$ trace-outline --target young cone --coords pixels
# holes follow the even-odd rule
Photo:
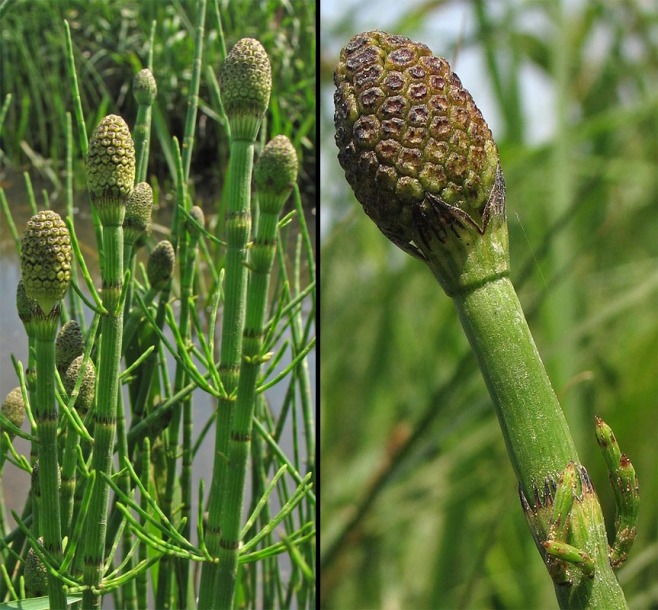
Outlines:
[[[5,418],[17,428],[21,427],[25,418],[25,406],[20,387],[16,387],[9,392],[5,398],[0,408],[0,411]],[[0,423],[0,447],[2,442],[2,436],[5,430]],[[10,439],[14,437],[13,430],[6,429]],[[2,457],[0,455],[0,465],[2,461]]]
[[[220,83],[222,103],[230,124],[232,139],[243,140],[251,140],[255,138],[268,105],[271,91],[271,68],[268,56],[259,41],[249,38],[243,38],[238,41],[228,54],[220,73]]]
[[[26,591],[29,597],[34,597],[43,596],[48,594],[48,572],[44,563],[35,552],[31,546],[27,553],[25,560],[24,574]],[[39,543],[43,544],[43,538],[39,538]]]
[[[44,315],[50,314],[56,304],[64,297],[70,280],[72,251],[69,232],[60,216],[52,210],[45,210],[36,214],[28,221],[21,243],[21,274],[26,296],[37,302]]]
[[[173,275],[175,264],[175,253],[172,243],[166,240],[162,240],[154,247],[149,256],[147,262],[147,275],[152,288],[156,290],[162,290],[171,279]]]
[[[83,353],[84,349],[84,338],[79,323],[73,319],[64,324],[57,335],[56,344],[56,364],[61,377],[63,376],[72,361]]]
[[[115,115],[108,115],[102,119],[89,140],[86,168],[89,192],[99,215],[101,223],[105,226],[120,226],[123,222],[126,203],[133,191],[135,174],[135,155],[134,144],[128,127],[122,117]]]
[[[141,69],[135,76],[133,80],[133,95],[139,106],[151,106],[157,97],[157,84],[151,70],[147,69]]]
[[[145,182],[140,182],[135,187],[127,202],[125,215],[123,224],[124,232],[124,238],[127,247],[131,248],[138,243],[148,230],[151,220],[153,201],[153,194],[151,186]]]

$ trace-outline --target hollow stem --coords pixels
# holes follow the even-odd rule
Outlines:
[[[225,492],[222,496],[221,512],[223,521],[219,558],[217,590],[219,608],[232,608],[236,581],[239,550],[241,541],[240,530],[243,509],[247,461],[251,444],[252,422],[255,408],[257,379],[262,362],[263,332],[270,273],[274,256],[278,214],[260,213],[258,231],[251,249],[251,270],[247,298],[246,320],[243,336],[243,361],[241,365],[236,402],[231,423],[228,447],[228,466],[226,476]]]
[[[221,553],[222,493],[224,493],[228,456],[229,437],[234,399],[232,395],[238,383],[246,305],[247,272],[246,261],[246,249],[250,226],[249,204],[251,188],[250,183],[253,164],[254,141],[234,140],[231,146],[231,156],[229,164],[229,208],[226,221],[227,244],[224,306],[219,374],[226,394],[218,402],[216,421],[215,455],[209,505],[209,514],[205,540],[208,550],[213,557],[219,557]],[[205,563],[202,570],[199,608],[217,607],[214,585],[219,566],[214,563]]]
[[[454,297],[460,320],[478,361],[489,392],[494,403],[505,441],[516,475],[526,496],[532,498],[534,486],[542,485],[545,478],[550,475],[556,478],[570,461],[580,462],[565,419],[541,360],[514,289],[507,276],[483,284]]]
[[[39,440],[39,483],[42,502],[49,509],[42,512],[42,534],[45,548],[57,561],[61,561],[62,555],[59,490],[59,471],[57,449],[57,432],[58,416],[55,399],[55,340],[60,307],[56,307],[51,313],[46,315],[39,321],[36,336],[36,365],[37,369],[35,415]],[[52,608],[64,608],[66,604],[66,597],[59,579],[49,572],[48,577],[49,603]]]
[[[105,560],[105,545],[109,492],[109,487],[100,472],[111,473],[114,436],[116,427],[123,317],[123,311],[119,304],[123,280],[123,230],[121,226],[103,225],[103,241],[105,252],[105,265],[103,269],[103,304],[107,311],[101,318],[101,338],[98,383],[98,400],[93,414],[94,428],[94,446],[91,469],[96,472],[85,536],[84,557],[84,584],[89,587],[83,594],[83,608],[100,608],[101,598],[99,587],[102,579]]]
[[[541,497],[540,503],[550,503],[544,494],[547,482],[558,481],[562,472],[570,462],[581,464],[564,416],[536,347],[512,283],[506,275],[475,284],[453,295],[460,320],[476,357],[494,405],[513,468],[519,481],[520,489],[527,499]],[[606,532],[600,507],[593,492],[583,502],[575,502],[570,515],[572,537],[569,542],[588,554],[595,562],[594,578],[579,573],[572,586],[554,585],[560,608],[627,608],[624,596],[608,561]],[[531,527],[540,539],[547,535],[545,522],[528,517]],[[525,512],[537,513],[540,506],[533,506]]]

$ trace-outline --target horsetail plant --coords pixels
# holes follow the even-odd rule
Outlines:
[[[86,165],[89,194],[102,226],[104,263],[101,269],[103,313],[101,320],[101,330],[98,400],[93,412],[94,432],[94,444],[91,469],[95,474],[90,508],[86,524],[84,546],[84,585],[83,604],[85,608],[100,607],[101,597],[99,588],[104,569],[109,487],[101,473],[110,474],[117,415],[123,320],[121,298],[123,290],[123,224],[126,203],[133,191],[135,175],[135,153],[133,140],[125,121],[117,115],[107,115],[99,124],[90,138]]]
[[[564,416],[540,358],[510,278],[504,180],[493,135],[468,92],[443,58],[433,56],[429,48],[405,37],[374,31],[357,35],[342,49],[335,73],[335,121],[338,158],[359,202],[384,235],[401,249],[427,264],[448,296],[452,298],[490,393],[519,485],[521,503],[535,541],[553,580],[560,608],[626,608],[625,598],[612,570],[627,553],[634,534],[637,515],[637,483],[629,462],[610,441],[612,435],[600,425],[598,436],[608,460],[619,509],[617,540],[609,555],[602,512],[587,472],[580,462]]]
[[[265,316],[270,274],[275,253],[278,217],[297,179],[297,158],[295,150],[288,138],[284,136],[277,136],[266,145],[254,168],[254,180],[259,212],[258,230],[250,249],[249,267],[250,273],[247,297],[246,319],[243,334],[242,364],[240,370],[236,402],[232,416],[228,450],[228,465],[225,490],[222,498],[221,514],[223,519],[217,590],[217,603],[219,608],[233,608],[238,559],[241,543],[241,531],[247,461],[251,442],[252,424],[257,396],[256,387],[261,363],[269,359],[268,355],[262,353]]]
[[[259,561],[275,578],[263,578],[263,599],[287,603],[293,591],[282,588],[275,557],[287,550],[296,565],[302,564],[294,546],[301,540],[308,545],[314,534],[312,518],[300,513],[301,527],[292,516],[305,493],[314,504],[309,482],[297,472],[297,445],[293,465],[279,446],[278,434],[289,419],[288,401],[279,416],[253,422],[255,399],[265,403],[263,391],[290,375],[292,385],[301,354],[293,347],[289,366],[275,376],[272,371],[288,353],[285,341],[263,375],[271,380],[259,387],[261,363],[271,357],[263,351],[290,327],[286,317],[313,291],[313,282],[302,295],[291,295],[284,271],[274,291],[275,314],[271,325],[264,325],[268,275],[275,247],[284,256],[277,215],[297,175],[295,151],[286,138],[275,138],[260,156],[265,163],[274,148],[289,158],[278,176],[257,169],[261,218],[251,247],[252,220],[251,182],[256,143],[270,98],[271,68],[263,47],[254,39],[239,40],[221,68],[222,103],[217,104],[219,121],[230,139],[230,162],[224,183],[227,213],[207,232],[203,212],[188,193],[205,43],[205,0],[196,0],[195,46],[182,148],[175,137],[167,150],[166,122],[158,112],[157,130],[176,185],[171,226],[157,226],[165,240],[150,248],[148,262],[137,264],[136,250],[147,243],[154,193],[146,182],[152,110],[158,90],[152,71],[156,20],[152,21],[150,54],[132,84],[138,112],[132,135],[121,116],[105,116],[87,141],[83,103],[77,80],[71,31],[65,22],[68,81],[75,115],[66,115],[65,226],[48,211],[39,213],[58,229],[69,228],[68,261],[53,266],[24,240],[23,255],[34,275],[24,272],[17,293],[17,308],[29,339],[27,372],[16,358],[14,363],[32,432],[20,432],[18,419],[0,418],[2,449],[13,431],[34,443],[30,462],[10,444],[7,461],[32,476],[32,490],[21,515],[14,513],[18,526],[6,535],[0,514],[0,603],[24,599],[26,579],[30,595],[50,595],[50,608],[61,608],[81,596],[83,608],[101,608],[103,596],[112,593],[116,608],[216,607],[220,598],[232,607],[237,563]],[[102,288],[95,288],[75,227],[73,116],[86,171]],[[256,425],[263,451],[254,488],[256,507],[243,531],[262,523],[262,530],[240,549],[242,511],[251,425]],[[211,493],[204,496],[204,480],[199,487],[198,515],[193,515],[193,462],[214,423],[216,436]],[[203,391],[220,402],[217,410],[195,436],[192,423],[200,416],[191,400]],[[275,492],[282,493],[282,509],[272,518],[266,505]],[[0,188],[0,202],[18,247],[11,210]],[[273,530],[280,525],[293,534],[282,543],[273,541]],[[280,201],[270,202],[264,191],[278,184]],[[52,281],[72,277],[72,288],[61,305],[66,288]],[[297,488],[290,499],[283,474],[289,473]],[[26,177],[32,214],[40,208]],[[222,318],[221,344],[215,349],[217,316]],[[213,11],[223,46],[218,3],[208,9]],[[43,319],[53,326],[43,349]],[[226,230],[226,241],[215,238],[214,227]],[[315,344],[306,337],[303,355]],[[219,262],[212,258],[214,246],[219,246]],[[266,486],[272,466],[280,468]],[[240,367],[245,366],[245,381],[239,382]],[[60,246],[60,234],[47,243]],[[201,517],[208,502],[209,521]],[[231,417],[237,403],[241,416]]]
[[[209,514],[205,534],[205,543],[211,556],[217,558],[222,555],[222,495],[225,489],[229,439],[234,393],[238,384],[246,301],[247,274],[246,253],[251,224],[250,208],[252,172],[255,140],[269,103],[272,81],[269,58],[261,44],[256,39],[244,38],[237,42],[228,54],[220,72],[220,80],[222,103],[229,122],[231,134],[230,156],[228,172],[228,208],[225,221],[227,242],[224,307],[219,371],[225,395],[219,401],[216,422],[215,456],[209,503]],[[202,568],[199,602],[199,609],[212,608],[218,593],[218,564],[209,561]]]
[[[58,562],[62,556],[62,542],[60,520],[58,479],[59,473],[57,439],[58,415],[55,396],[56,336],[60,313],[59,303],[64,296],[70,282],[72,250],[69,232],[59,215],[52,210],[45,210],[36,214],[28,221],[21,244],[21,274],[26,296],[36,302],[31,322],[34,330],[35,343],[36,384],[34,405],[39,443],[38,449],[42,502],[46,502],[49,510],[42,512],[42,534],[46,551]],[[59,579],[49,572],[49,599],[52,607],[63,607],[67,602]]]

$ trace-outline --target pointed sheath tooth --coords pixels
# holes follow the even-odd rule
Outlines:
[[[259,196],[260,211],[267,213],[278,214],[282,206],[296,182],[298,169],[298,160],[294,146],[286,136],[279,135],[268,142],[254,166],[254,183]]]
[[[36,301],[44,315],[50,314],[54,307],[65,295],[71,276],[71,266],[72,250],[70,236],[66,225],[58,214],[50,210],[45,210],[35,215],[28,221],[21,244],[21,274],[26,296]]]
[[[94,131],[89,141],[86,165],[88,188],[102,224],[108,226],[120,226],[123,222],[126,203],[133,191],[135,176],[135,155],[134,144],[128,126],[120,116],[108,115],[102,119]]]
[[[470,95],[445,59],[434,56],[428,47],[401,36],[394,36],[378,30],[357,35],[342,49],[335,73],[335,122],[339,161],[356,196],[366,212],[386,236],[403,249],[414,240],[413,221],[422,212],[421,205],[429,195],[459,209],[481,228],[488,221],[484,209],[495,183],[498,164],[498,152],[490,130]]]
[[[269,103],[272,82],[269,58],[260,42],[251,38],[243,38],[238,41],[228,54],[220,72],[220,88],[222,103],[230,124],[233,139],[254,140]]]

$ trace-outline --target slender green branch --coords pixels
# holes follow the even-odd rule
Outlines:
[[[197,0],[196,6],[197,16],[195,31],[195,50],[192,69],[192,76],[188,98],[188,109],[186,119],[183,143],[183,162],[184,174],[186,181],[189,176],[196,124],[196,118],[198,106],[198,94],[200,83],[200,76],[202,64],[204,28],[205,24],[206,0]]]

